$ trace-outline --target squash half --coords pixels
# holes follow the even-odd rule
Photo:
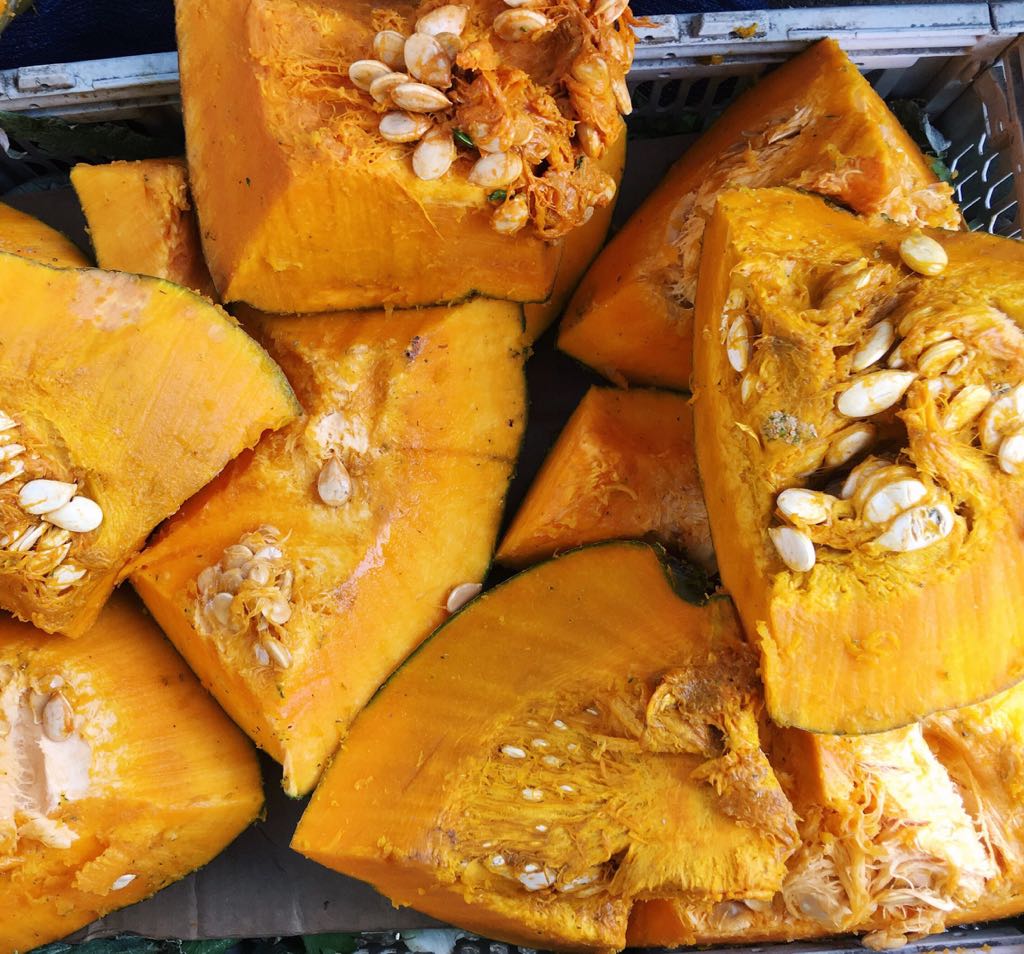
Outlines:
[[[0,251],[17,255],[56,267],[87,267],[90,263],[76,245],[59,232],[36,218],[10,206],[0,203]]]

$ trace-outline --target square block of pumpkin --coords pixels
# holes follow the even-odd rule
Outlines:
[[[138,553],[150,531],[264,432],[293,419],[299,409],[288,382],[269,356],[222,310],[182,288],[153,278],[89,269],[59,269],[0,252],[0,455],[0,605],[44,630],[77,636],[89,629],[130,559]]]
[[[1019,531],[1024,506],[1024,245],[981,233],[912,230],[889,222],[862,220],[803,193],[777,188],[723,193],[705,233],[695,324],[695,417],[697,457],[723,582],[734,598],[749,635],[760,646],[768,709],[776,723],[829,732],[877,732],[992,695],[1024,677],[1024,539]]]
[[[291,795],[312,788],[355,715],[393,670],[486,575],[524,423],[525,401],[521,306],[480,299],[460,306],[404,312],[285,317],[247,316],[246,322],[293,380],[306,415],[293,425],[267,437],[182,508],[139,559],[131,580],[158,621],[228,712],[284,769],[284,786]]]
[[[961,222],[948,185],[939,182],[917,146],[836,42],[827,38],[791,60],[742,95],[686,153],[596,260],[567,307],[559,336],[559,348],[617,382],[689,389],[692,366],[693,308],[703,230],[720,191],[727,188],[788,185],[821,194],[862,214],[882,214],[899,222],[954,228]]]
[[[511,8],[500,0],[470,0],[455,5],[428,1],[376,7],[367,2],[292,0],[181,0],[176,7],[189,169],[207,261],[221,297],[273,313],[449,303],[472,294],[531,303],[549,298],[559,263],[562,239],[614,199],[616,177],[600,167],[599,159],[622,134],[621,111],[630,109],[625,81],[634,41],[624,0],[590,4],[569,0],[551,17],[539,10]]]
[[[4,616],[0,622],[0,951],[26,951],[58,939],[110,911],[135,903],[210,861],[255,819],[264,801],[255,749],[203,689],[133,596],[118,593],[109,602],[85,640],[59,640]]]

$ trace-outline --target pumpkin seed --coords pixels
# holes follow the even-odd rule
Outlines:
[[[406,39],[401,33],[393,30],[378,31],[373,40],[373,49],[378,61],[382,62],[391,68],[397,70],[404,66],[404,47]]]
[[[343,463],[336,457],[331,457],[320,470],[317,481],[317,492],[320,499],[324,504],[330,507],[339,507],[348,502],[352,494],[352,484],[350,476]]]
[[[422,33],[415,33],[405,41],[404,54],[407,71],[415,78],[432,87],[447,89],[451,84],[451,64],[441,45],[433,36]]]
[[[271,569],[266,563],[260,562],[254,562],[246,565],[245,574],[246,578],[259,587],[267,586],[271,581],[273,574]]]
[[[41,719],[43,732],[50,741],[57,742],[62,742],[68,739],[74,729],[74,713],[69,703],[61,693],[57,692],[51,695],[43,707]]]
[[[66,530],[50,526],[47,533],[41,538],[37,549],[44,550],[57,548],[62,546],[70,541],[72,537],[71,532]]]
[[[518,8],[526,6],[536,6],[542,4],[543,0],[504,0],[504,3],[511,8]]]
[[[130,873],[119,876],[111,886],[111,891],[118,891],[123,889],[132,883],[137,877],[137,875]]]
[[[69,586],[77,582],[86,576],[87,570],[71,563],[65,563],[58,566],[51,572],[50,577],[51,582],[58,587],[64,587]]]
[[[588,122],[578,122],[575,131],[576,138],[583,153],[590,158],[598,158],[603,154],[604,146],[601,136],[597,129]]]
[[[740,394],[742,403],[747,404],[756,391],[757,387],[757,381],[753,374],[745,374],[741,380],[740,387]]]
[[[293,660],[292,654],[280,641],[270,638],[266,638],[262,643],[263,648],[274,665],[281,669],[288,669],[292,666]]]
[[[922,500],[927,495],[927,489],[921,481],[912,478],[897,480],[883,486],[872,494],[864,506],[863,516],[869,523],[884,524],[900,513]]]
[[[522,759],[526,758],[526,751],[518,746],[508,745],[503,745],[500,749],[501,754],[514,759]]]
[[[825,466],[832,468],[840,467],[847,463],[870,446],[874,442],[877,432],[875,426],[869,423],[863,422],[851,425],[835,434],[828,446],[824,461]]]
[[[226,570],[244,566],[252,560],[254,551],[244,544],[234,544],[227,547],[223,552],[221,559],[221,566]]]
[[[1024,430],[1020,430],[1004,438],[999,446],[998,455],[998,462],[1001,469],[1011,476],[1019,473],[1024,462]]]
[[[435,38],[450,61],[454,63],[462,48],[462,41],[459,35],[447,32],[436,33]]]
[[[0,472],[0,486],[20,476],[24,473],[25,467],[23,461],[16,459],[8,462],[6,466]]]
[[[555,878],[554,874],[546,869],[540,871],[528,872],[525,871],[517,877],[519,881],[527,891],[533,892],[549,887],[554,884]]]
[[[216,587],[219,581],[220,571],[217,566],[207,566],[199,575],[196,582],[197,588],[201,594],[208,592]]]
[[[551,755],[546,755],[541,758],[542,764],[549,768],[559,768],[562,764],[562,760],[555,756]]]
[[[0,433],[19,426],[16,421],[3,411],[0,411]]]
[[[751,336],[751,325],[744,316],[737,316],[729,326],[726,341],[726,352],[729,363],[735,371],[742,374],[749,364],[751,348],[750,340]]]
[[[824,524],[830,517],[837,499],[829,494],[802,488],[789,488],[779,494],[776,501],[777,508],[787,519],[796,520],[808,525]]]
[[[939,275],[948,266],[948,256],[941,244],[934,239],[919,232],[915,233],[902,240],[899,246],[899,255],[903,262],[914,271],[925,276],[932,277]]]
[[[390,112],[382,116],[378,128],[382,137],[388,141],[398,143],[405,143],[417,141],[432,127],[432,121],[426,116],[404,112]]]
[[[460,36],[465,28],[468,16],[468,7],[464,5],[448,4],[434,9],[417,20],[415,26],[416,32],[433,36],[441,33],[448,33]]]
[[[884,533],[875,540],[876,545],[893,552],[911,552],[932,545],[949,535],[953,528],[953,514],[946,505],[941,503],[933,505],[922,505],[905,511],[896,518]]]
[[[416,113],[429,113],[447,109],[451,104],[450,100],[439,90],[424,83],[409,82],[396,86],[391,93],[393,102],[401,109]]]
[[[840,394],[837,403],[837,408],[843,415],[853,418],[868,417],[881,412],[896,404],[903,396],[916,377],[916,373],[891,370],[884,370],[869,373],[855,380],[853,384]]]
[[[953,360],[945,370],[945,374],[953,376],[961,373],[968,365],[972,357],[972,353],[969,349],[965,349],[965,351]]]
[[[628,5],[628,0],[597,0],[593,10],[592,14],[598,21],[609,24],[618,19],[625,11]]]
[[[413,171],[419,179],[426,181],[438,180],[447,173],[457,156],[457,151],[452,134],[447,129],[436,128],[429,131],[413,151],[412,159]]]
[[[852,371],[859,372],[874,364],[884,356],[891,346],[895,338],[895,332],[892,322],[888,320],[882,320],[872,327],[867,341],[854,353],[851,364]]]
[[[265,667],[270,665],[270,657],[267,651],[261,642],[254,645],[254,654],[258,664]]]
[[[233,595],[238,593],[246,577],[241,568],[233,568],[222,573],[217,584],[220,589]]]
[[[617,74],[612,77],[611,86],[620,114],[627,116],[630,115],[633,109],[630,92],[625,78],[622,74]]]
[[[230,611],[234,598],[232,594],[227,592],[218,592],[207,605],[207,610],[220,625],[227,626],[230,622]]]
[[[589,87],[591,91],[598,94],[603,92],[609,88],[611,79],[607,63],[602,56],[591,53],[579,57],[572,63],[571,74],[575,79]]]
[[[814,545],[810,538],[802,532],[790,527],[771,527],[768,532],[777,552],[788,569],[795,572],[808,572],[814,567],[816,560]]]
[[[10,443],[0,446],[0,461],[8,461],[21,455],[26,450],[25,446],[18,443]]]
[[[533,788],[523,788],[521,794],[524,800],[532,802],[539,802],[543,800],[544,794],[541,789]]]
[[[103,519],[103,511],[96,502],[84,496],[76,496],[66,504],[44,515],[43,519],[61,528],[79,533],[90,532],[98,528]]]
[[[41,523],[32,526],[20,534],[14,542],[8,548],[14,552],[27,552],[31,550],[46,531],[46,525]]]
[[[495,212],[491,220],[492,227],[501,234],[515,234],[523,228],[529,220],[529,206],[525,196],[516,196],[501,205]]]
[[[373,80],[392,71],[388,64],[379,60],[366,59],[353,62],[350,66],[348,72],[349,79],[357,88],[368,92]]]
[[[374,100],[380,103],[388,102],[391,97],[391,91],[398,85],[410,81],[410,76],[402,72],[391,72],[378,77],[370,84],[369,91]]]
[[[918,357],[917,366],[918,372],[926,377],[932,377],[942,374],[952,362],[966,351],[966,347],[962,341],[952,337],[927,347]]]
[[[258,560],[273,561],[282,558],[283,554],[282,550],[275,546],[271,545],[266,545],[253,552],[253,559]]]
[[[474,165],[470,171],[468,177],[469,182],[487,189],[494,189],[509,185],[518,179],[524,169],[521,157],[515,152],[498,152],[482,156]]]
[[[18,500],[20,507],[28,513],[34,515],[41,515],[57,509],[65,505],[72,499],[77,489],[77,484],[47,479],[37,479],[29,481],[22,486],[18,494]]]
[[[940,422],[943,429],[950,432],[956,432],[973,422],[989,403],[992,398],[992,393],[986,385],[972,384],[964,387],[954,396]]]
[[[272,623],[281,626],[285,625],[290,619],[292,615],[292,608],[288,601],[282,599],[264,600],[261,610],[262,616]]]
[[[1024,423],[1024,383],[1000,394],[991,402],[981,415],[978,424],[978,434],[982,449],[989,453],[996,453],[1004,434],[1019,429]]]
[[[495,32],[501,39],[512,42],[528,39],[536,32],[548,26],[549,20],[544,14],[523,7],[503,11],[494,20],[492,26]]]
[[[457,585],[449,593],[446,603],[446,610],[450,613],[455,613],[481,592],[483,588],[482,583],[474,583],[470,582]]]

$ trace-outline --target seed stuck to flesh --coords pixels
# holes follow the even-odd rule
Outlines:
[[[416,113],[430,113],[446,109],[451,105],[450,100],[439,90],[424,83],[409,82],[398,85],[391,92],[393,102],[401,109]]]
[[[45,524],[37,524],[30,527],[19,535],[15,541],[10,544],[9,549],[15,552],[27,552],[31,550],[44,534],[47,528]]]
[[[888,409],[901,400],[910,385],[916,379],[917,373],[906,371],[882,370],[863,375],[838,396],[837,408],[842,415],[853,418],[862,418],[872,416]]]
[[[42,731],[51,742],[64,742],[71,734],[74,727],[74,714],[70,705],[59,691],[50,696],[42,710]]]
[[[137,875],[130,873],[119,876],[112,884],[110,889],[113,891],[117,891],[122,890],[136,880]]]
[[[877,431],[874,425],[867,423],[857,423],[837,433],[829,444],[824,461],[825,466],[829,468],[836,468],[844,465],[872,445],[876,437]]]
[[[777,508],[782,515],[792,521],[798,521],[808,525],[817,525],[828,521],[838,499],[829,494],[802,488],[789,488],[779,494],[776,501]]]
[[[407,143],[417,141],[431,129],[433,124],[431,119],[421,114],[414,114],[396,111],[387,113],[381,117],[378,129],[381,135],[385,140],[396,143]]]
[[[371,84],[375,79],[392,71],[391,66],[381,60],[365,59],[353,62],[349,67],[348,74],[350,81],[359,89],[368,92]]]
[[[207,607],[210,613],[221,626],[228,626],[230,622],[230,611],[234,598],[232,594],[227,592],[218,592],[207,605]]]
[[[17,443],[9,443],[0,446],[0,461],[9,461],[21,455],[26,449],[24,445]]]
[[[576,126],[575,133],[582,152],[589,158],[599,158],[603,153],[604,145],[599,132],[594,126],[586,122],[579,122]]]
[[[751,327],[745,316],[738,316],[731,324],[727,332],[726,345],[727,357],[732,368],[737,372],[742,374],[749,364],[751,348]]]
[[[539,802],[543,800],[544,795],[542,790],[535,788],[524,788],[521,793],[524,800],[532,802]]]
[[[863,516],[869,523],[884,524],[923,499],[927,493],[927,489],[923,483],[916,479],[897,480],[883,486],[873,493],[864,505]]]
[[[43,515],[44,520],[63,529],[78,533],[91,532],[99,527],[103,519],[103,511],[96,502],[83,496],[75,496],[68,503],[54,510]]]
[[[950,432],[959,431],[974,421],[988,405],[992,398],[992,392],[987,386],[977,384],[966,386],[957,393],[950,402],[940,422],[943,429]]]
[[[390,101],[392,91],[396,86],[410,81],[410,76],[403,72],[391,72],[378,77],[370,84],[369,92],[376,102],[383,103]]]
[[[961,356],[966,350],[964,343],[955,338],[950,338],[934,344],[925,349],[917,359],[917,369],[921,375],[930,378],[943,374],[955,359]]]
[[[810,538],[800,531],[790,527],[771,527],[768,532],[771,539],[780,557],[787,568],[794,572],[808,572],[814,567],[816,560],[814,545]]]
[[[841,499],[850,499],[857,491],[863,482],[872,474],[885,467],[890,466],[888,461],[878,458],[869,458],[852,469],[843,485],[841,492]]]
[[[543,29],[548,26],[548,18],[540,12],[523,7],[503,11],[495,18],[492,25],[495,32],[501,39],[511,42],[515,42],[528,39],[539,30]]]
[[[1019,430],[1003,439],[999,447],[997,458],[1001,470],[1009,475],[1014,476],[1021,472],[1021,468],[1024,464],[1024,430]]]
[[[501,152],[496,152],[481,156],[473,166],[468,176],[469,182],[487,189],[496,189],[509,185],[519,178],[523,169],[522,159],[517,153]]]
[[[554,883],[555,875],[547,870],[538,870],[528,871],[524,867],[524,873],[518,876],[519,881],[527,891],[533,892],[549,887]]]
[[[270,665],[270,657],[263,645],[260,643],[256,643],[254,647],[254,654],[258,664],[265,667]]]
[[[282,643],[275,639],[269,638],[262,641],[262,647],[274,665],[281,669],[287,669],[291,667],[292,663],[292,656],[290,652]]]
[[[887,530],[876,539],[875,543],[884,549],[894,552],[910,552],[927,547],[945,538],[953,529],[953,515],[944,503],[933,505],[923,505],[904,511],[890,525]]]
[[[77,485],[73,483],[47,479],[37,479],[29,481],[22,486],[18,494],[19,506],[28,513],[34,515],[42,515],[58,509],[71,501],[77,490]]]
[[[460,36],[465,28],[468,16],[468,7],[463,5],[447,4],[431,11],[418,19],[415,25],[415,30],[419,33],[434,36],[441,33],[449,33]]]
[[[8,462],[2,471],[0,471],[0,486],[20,476],[24,473],[25,466],[21,460],[16,459]]]
[[[457,151],[452,133],[447,129],[435,128],[426,133],[413,152],[412,159],[413,171],[420,180],[431,181],[439,179],[447,173],[457,156]]]
[[[446,603],[446,609],[448,613],[455,613],[481,592],[484,584],[469,582],[455,586],[449,593]]]
[[[239,568],[247,564],[253,557],[253,551],[247,546],[243,544],[234,544],[227,547],[222,554],[221,563],[225,570]]]
[[[499,752],[507,757],[515,759],[522,759],[526,758],[526,751],[518,746],[508,745],[502,745]]]
[[[628,4],[628,0],[597,0],[592,13],[595,18],[601,22],[609,24],[618,19],[624,12]]]
[[[853,355],[851,365],[853,372],[859,372],[874,364],[885,356],[895,339],[895,330],[891,321],[887,320],[882,320],[872,327],[867,341]]]
[[[625,77],[621,75],[615,75],[612,80],[611,88],[619,110],[622,115],[627,116],[631,114],[633,107],[629,90]]]
[[[397,70],[404,66],[404,47],[406,39],[402,34],[392,30],[383,30],[376,34],[373,41],[373,50],[377,59],[393,69]]]
[[[491,220],[492,227],[499,233],[508,235],[517,233],[529,222],[529,208],[526,196],[518,195],[503,203],[495,212]]]
[[[340,460],[336,457],[330,457],[320,470],[317,481],[317,492],[321,501],[328,507],[339,507],[348,502],[352,495],[352,482],[348,471]]]
[[[0,432],[3,432],[19,426],[16,421],[3,411],[0,411]]]
[[[941,244],[934,239],[917,231],[900,242],[899,253],[901,259],[910,269],[924,276],[933,277],[944,271],[948,264],[948,256]]]
[[[405,41],[404,56],[407,70],[412,76],[431,87],[446,89],[452,85],[451,63],[442,46],[434,36],[423,33],[415,33]]]
[[[999,395],[992,401],[981,415],[978,424],[978,435],[982,449],[989,453],[996,453],[1005,433],[1014,432],[1024,425],[1024,385],[1018,385]]]

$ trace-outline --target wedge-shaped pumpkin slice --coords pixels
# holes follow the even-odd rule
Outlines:
[[[134,598],[119,594],[111,598],[86,640],[59,640],[5,617],[0,627],[0,950],[26,951],[56,939],[113,910],[139,901],[208,862],[254,820],[264,802],[255,750],[198,683]]]
[[[183,159],[167,158],[95,165],[79,164],[71,171],[71,180],[87,220],[98,263],[101,268],[130,271],[167,279],[215,299],[216,293],[202,256],[197,223],[190,199],[186,166]]]
[[[560,332],[558,347],[616,381],[688,389],[692,365],[693,309],[702,234],[719,192],[729,187],[790,185],[824,195],[861,213],[879,213],[901,222],[954,228],[960,223],[948,186],[938,183],[928,163],[885,105],[834,41],[823,40],[767,77],[739,99],[680,160],[594,263],[569,305]]]
[[[306,413],[299,422],[268,437],[183,508],[142,556],[131,579],[157,620],[231,715],[285,770],[284,786],[291,795],[310,790],[354,716],[401,660],[446,616],[446,607],[486,575],[523,427],[525,397],[520,306],[481,300],[460,306],[387,315],[378,313],[277,318],[249,316],[248,323],[293,380]]]
[[[810,196],[781,189],[723,193],[705,235],[696,321],[695,421],[697,453],[720,571],[750,635],[761,647],[767,706],[776,723],[823,731],[852,733],[883,730],[991,695],[1024,677],[1024,591],[1016,584],[1024,565],[1024,543],[1018,530],[1024,505],[1018,454],[1024,418],[1024,245],[978,233],[931,231],[928,236],[881,220],[872,225]]]
[[[986,917],[981,906],[1000,872],[984,833],[965,808],[958,786],[927,745],[920,724],[870,736],[816,736],[796,730],[784,730],[770,754],[773,765],[782,777],[799,817],[801,846],[791,858],[782,890],[767,904],[756,899],[695,903],[690,899],[650,902],[636,908],[630,928],[630,944],[644,946],[676,946],[682,944],[788,940],[853,932],[863,934],[866,946],[883,949],[897,946],[911,938],[941,931],[949,924]],[[994,786],[993,795],[999,799],[1006,786]]]
[[[595,162],[621,133],[620,111],[630,109],[624,75],[632,59],[633,39],[625,3],[591,6],[572,0],[558,16],[497,6],[487,0],[445,5],[400,3],[389,7],[288,0],[184,0],[176,6],[189,167],[207,261],[221,297],[274,313],[447,303],[474,293],[518,301],[543,301],[551,295],[563,237],[614,198],[616,181]]]
[[[490,937],[539,946],[610,949],[623,947],[627,914],[635,898],[666,893],[690,896],[771,898],[781,882],[795,835],[795,818],[758,744],[755,658],[741,641],[730,602],[720,599],[694,606],[676,594],[673,573],[650,547],[634,542],[588,547],[533,568],[473,601],[412,657],[360,716],[309,805],[293,840],[293,848],[328,866],[370,882],[395,901]]]
[[[593,388],[588,391],[560,435],[509,528],[497,554],[499,561],[512,566],[526,565],[580,545],[619,538],[650,538],[710,569],[714,562],[708,519],[699,482],[694,451],[692,410],[687,397],[663,391]]]
[[[90,264],[79,248],[61,233],[34,217],[0,202],[0,251],[21,256],[56,267],[85,267]]]
[[[56,269],[0,252],[0,282],[5,290],[0,303],[0,524],[0,605],[47,631],[79,636],[90,627],[130,558],[138,553],[151,530],[212,478],[240,451],[254,444],[265,429],[278,427],[295,417],[298,407],[287,381],[267,354],[224,312],[183,289],[155,279],[94,270]]]

